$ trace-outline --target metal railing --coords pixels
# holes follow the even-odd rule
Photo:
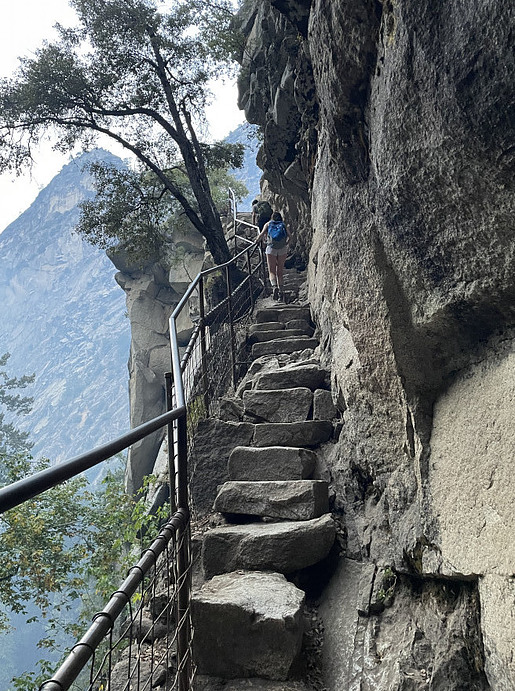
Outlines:
[[[150,689],[164,684],[166,689],[191,690],[195,672],[192,647],[193,633],[190,608],[192,564],[190,532],[190,508],[188,474],[193,475],[196,469],[188,469],[188,447],[198,420],[208,415],[214,400],[235,384],[241,369],[245,364],[239,332],[252,311],[255,299],[263,287],[264,263],[262,248],[247,238],[239,238],[246,247],[226,263],[201,272],[190,285],[169,319],[172,372],[165,375],[167,412],[98,448],[0,489],[0,514],[101,463],[152,433],[166,427],[168,438],[168,456],[170,491],[170,518],[101,612],[96,614],[89,629],[74,646],[55,674],[40,687],[41,691],[65,691],[71,688],[92,691],[112,689]],[[233,221],[236,236],[239,223],[233,194]]]

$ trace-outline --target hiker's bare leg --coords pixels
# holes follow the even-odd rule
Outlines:
[[[283,255],[276,257],[277,261],[276,270],[276,274],[278,286],[280,291],[283,292],[283,285],[284,267],[287,256],[288,255],[284,254]]]
[[[267,262],[270,281],[273,288],[277,287],[277,270],[278,258],[271,254],[266,254]]]

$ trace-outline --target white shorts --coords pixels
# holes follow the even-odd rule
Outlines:
[[[286,255],[288,251],[288,246],[286,245],[285,247],[281,248],[274,248],[270,245],[267,245],[265,253],[268,255],[279,257]]]

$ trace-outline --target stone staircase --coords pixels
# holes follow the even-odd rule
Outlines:
[[[225,518],[224,524],[209,530],[203,535],[202,564],[205,581],[193,595],[194,655],[200,677],[195,688],[210,689],[238,689],[250,687],[270,691],[303,691],[314,688],[297,679],[303,642],[305,593],[292,582],[295,575],[325,559],[333,547],[336,531],[329,509],[329,490],[327,481],[315,478],[317,463],[316,448],[332,439],[336,412],[329,389],[328,375],[312,354],[317,344],[308,306],[273,304],[268,297],[255,314],[255,322],[247,332],[252,364],[237,393],[242,402],[241,425],[254,425],[250,445],[234,447],[228,457],[227,473],[229,480],[219,487],[213,508]],[[287,295],[290,300],[299,288],[295,285]]]

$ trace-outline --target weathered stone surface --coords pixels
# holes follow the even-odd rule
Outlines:
[[[312,336],[314,332],[314,328],[307,320],[303,319],[294,319],[289,321],[284,324],[285,329],[300,329],[304,330],[305,334],[309,336]]]
[[[314,329],[307,327],[309,328],[296,328],[277,330],[264,330],[256,331],[248,336],[248,340],[249,344],[261,343],[279,339],[295,339],[301,336],[311,337]]]
[[[239,481],[226,482],[220,488],[214,504],[215,510],[223,513],[265,517],[288,520],[308,520],[319,517],[329,510],[327,482],[318,480],[278,481],[245,482]]]
[[[175,662],[170,667],[168,671],[164,665],[158,663],[157,647],[150,644],[146,645],[144,644],[140,648],[136,654],[134,648],[128,648],[121,653],[121,658],[112,669],[109,687],[110,691],[124,691],[127,687],[129,680],[131,680],[133,685],[140,684],[145,685],[149,688],[161,686],[165,683],[166,679],[173,680],[175,676]]]
[[[200,421],[195,434],[189,463],[191,492],[195,510],[201,513],[210,511],[216,496],[218,486],[228,479],[227,472],[227,461],[232,450],[237,446],[249,446],[252,442],[255,426],[247,423],[224,422],[217,419],[207,419]]]
[[[292,320],[301,319],[309,322],[311,319],[310,307],[284,307],[282,308],[271,308],[257,309],[255,316],[255,320],[257,323],[270,322],[276,321],[285,323]]]
[[[332,578],[324,597],[320,612],[324,626],[323,664],[325,685],[328,691],[338,691],[360,687],[372,690],[409,689],[420,691],[427,688],[477,691],[487,691],[489,687],[481,663],[481,640],[476,605],[477,594],[474,584],[446,583],[439,581],[413,582],[401,577],[396,586],[395,595],[390,607],[381,614],[368,617],[359,616],[358,611],[363,605],[361,585],[366,581],[369,595],[372,584],[370,565],[343,558]]]
[[[256,323],[249,325],[248,333],[251,335],[265,331],[274,331],[283,330],[287,327],[284,323],[276,321],[268,322]],[[299,327],[294,326],[293,326],[287,328],[297,328]]]
[[[313,394],[309,388],[297,388],[274,390],[253,390],[244,392],[243,399],[245,414],[270,422],[300,422],[307,419],[312,407]]]
[[[272,446],[287,446],[314,447],[329,440],[333,431],[333,427],[331,423],[327,421],[307,421],[300,423],[264,423],[256,425],[253,440],[254,445],[259,447]]]
[[[312,686],[305,684],[300,681],[280,681],[266,680],[257,678],[228,680],[202,675],[197,675],[195,681],[195,691],[243,691],[246,689],[252,689],[252,691],[312,691]]]
[[[292,367],[287,366],[279,369],[257,373],[254,380],[254,388],[259,389],[277,389],[297,387],[307,387],[313,391],[319,388],[325,388],[329,377],[327,371],[318,365],[312,364]]]
[[[315,349],[319,343],[317,339],[304,336],[299,336],[286,339],[278,338],[271,341],[260,343],[255,343],[252,347],[252,358],[255,359],[264,355],[272,355],[280,353],[285,353],[289,354],[298,351],[309,349]]]
[[[490,355],[458,376],[453,384],[435,405],[429,472],[430,505],[437,520],[442,556],[447,565],[444,569],[452,569],[461,574],[492,574],[509,576],[513,575],[515,560],[515,514],[513,510],[515,495],[513,460],[515,456],[515,354],[508,352],[504,356]]]
[[[310,478],[316,466],[316,453],[308,449],[273,446],[262,448],[240,446],[233,449],[229,457],[228,468],[228,475],[230,480],[252,481],[269,480],[282,480],[287,479],[296,480]]]
[[[337,415],[337,410],[333,402],[332,395],[330,391],[318,389],[314,392],[313,401],[313,420],[333,420]]]
[[[192,600],[192,616],[195,629],[194,644],[194,656],[199,673],[227,678],[244,677],[260,677],[278,680],[286,679],[293,663],[300,652],[303,630],[301,617],[305,594],[278,573],[256,573],[238,571],[213,578],[194,594]]]
[[[220,419],[229,422],[240,422],[244,413],[244,408],[242,400],[237,397],[224,396],[219,401],[217,415]]]
[[[515,580],[513,576],[509,578],[492,574],[479,579],[479,592],[481,604],[481,626],[485,651],[485,670],[492,689],[497,689],[504,691],[515,688],[515,662],[513,656],[513,642],[515,638]]]
[[[317,563],[329,553],[335,538],[335,525],[329,514],[309,521],[270,523],[226,526],[209,531],[204,538],[202,554],[204,572],[207,579],[214,575],[239,569],[270,570],[287,573],[299,570]]]

